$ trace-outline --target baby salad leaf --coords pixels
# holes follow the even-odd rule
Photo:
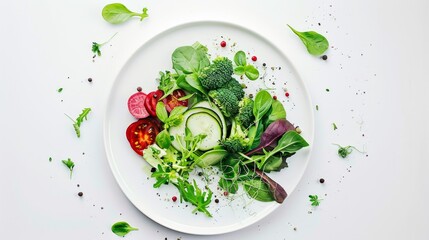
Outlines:
[[[226,178],[221,178],[218,183],[218,184],[221,188],[229,193],[235,194],[238,190],[238,185],[237,181],[233,181],[225,179]]]
[[[245,66],[247,65],[246,58],[246,53],[245,55],[244,51],[239,51],[235,54],[234,59],[234,61],[237,66]]]
[[[259,201],[266,202],[274,201],[275,200],[267,184],[261,180],[259,179],[252,179],[250,180],[244,181],[243,184],[245,190],[248,194],[251,197]]]
[[[259,71],[252,65],[251,64],[247,64],[246,58],[246,54],[242,51],[238,51],[235,55],[234,57],[234,61],[237,66],[237,67],[234,68],[234,73],[239,76],[246,75],[246,77],[250,80],[254,80],[258,79],[259,75]]]
[[[168,113],[165,107],[165,104],[162,102],[158,102],[156,106],[156,115],[159,119],[161,122],[165,123],[167,121],[168,117]]]
[[[70,171],[70,178],[72,177],[72,173],[75,165],[73,161],[69,158],[66,160],[62,160],[62,162]]]
[[[270,191],[275,201],[279,203],[283,203],[283,202],[287,196],[287,194],[284,188],[279,184],[275,181],[273,180],[267,175],[263,172],[257,169],[256,168],[255,172],[261,179],[263,182],[267,184]]]
[[[130,11],[127,7],[120,3],[113,3],[105,6],[102,11],[102,17],[108,22],[112,24],[119,24],[125,22],[131,18],[132,17],[137,16],[135,17],[140,17],[140,21],[141,21],[148,16],[147,12],[147,8],[143,8],[142,13],[138,13]]]
[[[111,229],[113,233],[117,235],[122,237],[129,233],[129,232],[138,230],[138,228],[131,227],[127,222],[123,222],[123,221],[121,222],[116,222],[116,223],[112,225]]]
[[[324,53],[328,48],[329,47],[329,43],[327,39],[322,35],[316,32],[312,31],[304,32],[300,32],[296,30],[289,25],[288,26],[301,40],[306,47],[308,52],[313,55],[320,55]]]
[[[171,142],[171,137],[167,129],[165,129],[159,133],[156,137],[156,142],[160,148],[167,149],[170,147],[172,140]]]

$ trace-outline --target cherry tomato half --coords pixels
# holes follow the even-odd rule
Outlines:
[[[177,99],[179,99],[185,96],[186,96],[186,94],[183,90],[179,89],[175,90],[174,90],[172,94],[168,95],[163,101],[166,106],[167,111],[170,112],[176,107],[179,106],[183,106],[187,107],[188,105],[188,100],[183,100],[181,101]]]
[[[155,90],[157,91],[150,92],[147,96],[144,105],[146,109],[150,115],[155,117],[156,115],[156,106],[160,98],[164,95],[163,91],[159,90]]]
[[[149,118],[141,119],[129,125],[126,131],[126,137],[129,142],[132,149],[139,155],[143,155],[143,150],[147,148],[150,145],[154,143],[157,135],[160,131],[160,123],[155,119],[151,117],[147,117]]]

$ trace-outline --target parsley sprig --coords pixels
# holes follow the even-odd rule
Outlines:
[[[339,153],[337,154],[343,158],[346,158],[348,155],[352,153],[353,149],[361,153],[365,153],[364,152],[357,149],[356,147],[352,146],[349,145],[344,147],[338,144],[333,144],[336,145],[339,147],[337,152]]]
[[[109,42],[110,42],[110,40],[118,33],[115,33],[109,40],[103,43],[92,42],[92,47],[91,49],[94,54],[93,58],[95,58],[97,56],[101,56],[101,47]]]
[[[319,206],[321,200],[322,200],[324,199],[319,199],[318,195],[309,195],[310,203],[311,201],[311,206]]]
[[[78,138],[80,137],[80,127],[83,121],[87,119],[89,112],[90,114],[91,108],[85,108],[81,111],[83,112],[74,120],[69,116],[67,114],[65,115],[69,118],[74,122],[73,126],[75,131]]]

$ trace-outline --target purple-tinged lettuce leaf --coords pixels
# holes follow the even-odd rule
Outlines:
[[[279,184],[266,175],[265,173],[257,169],[255,169],[255,173],[261,178],[263,182],[265,182],[268,186],[273,195],[274,198],[277,203],[282,203],[285,199],[287,196],[287,194],[283,187]]]

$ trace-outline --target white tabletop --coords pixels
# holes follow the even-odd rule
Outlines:
[[[0,136],[2,161],[0,169],[0,226],[2,239],[119,239],[110,230],[112,223],[123,220],[140,229],[127,235],[127,239],[382,239],[427,239],[429,235],[426,201],[429,197],[428,164],[429,129],[427,122],[429,102],[426,98],[429,87],[426,71],[428,64],[427,31],[429,3],[423,0],[402,1],[314,1],[195,1],[123,1],[131,10],[148,7],[150,17],[141,22],[136,19],[115,27],[102,20],[101,10],[108,1],[82,1],[25,0],[4,3],[0,21],[1,86],[0,95],[2,132]],[[270,38],[291,60],[306,83],[314,105],[315,123],[315,139],[310,163],[297,189],[278,210],[254,225],[228,234],[203,237],[172,231],[151,220],[133,206],[119,188],[107,163],[103,142],[103,120],[108,94],[118,72],[135,50],[156,34],[172,26],[199,20],[220,20],[241,25]],[[327,52],[328,60],[324,61],[307,53],[299,39],[286,27],[287,23],[301,30],[314,30],[324,34],[329,39],[331,47]],[[77,115],[84,107],[91,107],[93,111],[89,119],[82,126],[82,138],[76,138],[70,121],[64,114]],[[354,152],[346,159],[339,158],[333,143],[356,146],[367,153]],[[93,41],[102,42],[117,32],[117,36],[102,49],[102,56],[93,60],[90,47]],[[72,180],[60,160],[71,158],[77,163]],[[324,199],[318,208],[310,207],[308,194],[316,194]],[[336,123],[338,129],[334,131],[331,123]],[[319,183],[320,178],[326,179],[324,184]]]

